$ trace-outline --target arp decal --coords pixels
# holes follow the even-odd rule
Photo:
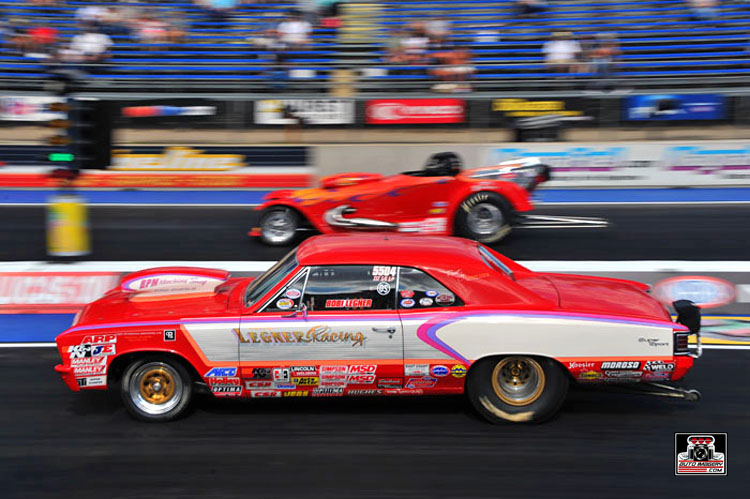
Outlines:
[[[113,334],[108,334],[106,335],[90,335],[86,336],[82,339],[81,344],[96,344],[117,343],[117,336]]]
[[[285,344],[338,343],[351,343],[351,347],[363,347],[367,338],[365,334],[361,332],[355,332],[333,331],[329,326],[319,325],[304,331],[297,330],[291,331],[250,330],[243,332],[238,329],[234,329],[235,333],[238,337],[241,344],[271,344],[280,343]]]

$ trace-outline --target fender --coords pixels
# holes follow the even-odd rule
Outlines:
[[[531,211],[534,207],[530,199],[530,195],[524,188],[512,183],[501,181],[481,181],[482,189],[478,188],[480,184],[476,180],[472,179],[463,182],[461,187],[454,196],[453,206],[448,218],[448,227],[454,227],[456,217],[463,201],[473,194],[481,192],[492,192],[502,196],[506,199],[515,213]],[[451,228],[451,234],[454,232]]]
[[[255,208],[255,211],[259,212],[259,213],[268,208],[275,207],[284,207],[293,209],[301,214],[307,222],[311,224],[315,230],[321,233],[329,233],[333,232],[329,226],[322,221],[322,216],[316,216],[311,213],[310,207],[303,207],[296,203],[290,201],[288,197],[279,197],[264,202]]]

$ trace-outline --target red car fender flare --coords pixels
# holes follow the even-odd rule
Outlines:
[[[493,185],[488,185],[481,189],[476,189],[477,185],[473,183],[467,183],[460,189],[456,195],[451,211],[448,215],[448,221],[449,227],[453,226],[458,211],[465,200],[472,195],[482,192],[489,192],[497,194],[506,199],[515,212],[525,212],[533,210],[534,207],[530,199],[530,194],[524,188],[512,183],[502,181],[500,182],[493,182]]]
[[[276,207],[283,207],[292,209],[296,211],[309,223],[318,231],[322,233],[328,233],[332,232],[326,223],[311,215],[309,211],[295,203],[291,202],[287,199],[274,199],[265,202],[262,204],[256,207],[256,211],[261,212],[269,208]]]

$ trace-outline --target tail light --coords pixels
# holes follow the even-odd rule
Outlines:
[[[676,332],[674,335],[674,355],[689,355],[689,350],[688,341],[689,333],[685,332]]]

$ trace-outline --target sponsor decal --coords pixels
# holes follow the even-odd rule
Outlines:
[[[175,341],[176,339],[176,330],[164,330],[163,333],[163,337],[165,342],[168,341]]]
[[[291,366],[290,370],[293,376],[313,376],[317,375],[317,370],[316,366]]]
[[[443,377],[448,375],[450,371],[449,370],[446,366],[442,365],[436,365],[431,367],[431,375],[439,377]]]
[[[320,380],[320,384],[323,385],[339,384],[340,383],[345,385],[348,379],[347,375],[334,374],[336,375],[329,375],[321,376]]]
[[[325,307],[328,308],[372,308],[372,299],[356,298],[351,299],[330,299],[326,300]]]
[[[181,146],[168,146],[160,153],[133,153],[131,149],[118,149],[113,151],[112,158],[113,164],[109,169],[125,171],[225,171],[245,167],[245,154],[208,153],[204,150]]]
[[[400,301],[400,305],[404,308],[412,308],[415,304],[415,300],[410,298],[406,298],[408,299],[403,299]]]
[[[0,274],[0,311],[8,310],[14,313],[67,312],[76,313],[86,304],[96,300],[105,294],[109,290],[117,286],[119,281],[119,274],[111,273],[83,273],[10,272]]]
[[[372,396],[381,395],[383,391],[380,389],[350,389],[346,391],[346,395],[359,396]]]
[[[213,291],[216,286],[223,283],[226,279],[200,275],[178,274],[170,274],[166,274],[150,275],[124,281],[120,286],[122,290],[127,291],[163,293],[175,294],[182,293],[207,292]]]
[[[604,370],[607,369],[622,369],[626,370],[635,369],[639,369],[641,363],[638,361],[606,361],[601,363],[600,369]]]
[[[85,376],[98,375],[105,374],[107,367],[106,363],[95,365],[89,365],[73,366],[73,371],[74,375],[79,376]]]
[[[81,387],[83,387],[87,386],[87,379],[85,378],[78,378],[76,381],[78,386]]]
[[[413,233],[444,233],[446,230],[447,222],[447,218],[443,217],[431,217],[419,220],[401,222],[398,227],[398,232]]]
[[[664,304],[668,305],[677,300],[690,300],[703,309],[719,307],[733,303],[736,298],[736,285],[722,279],[704,276],[681,276],[666,279],[659,281],[653,286],[651,295]]]
[[[216,106],[181,106],[159,105],[149,105],[147,106],[130,106],[121,108],[122,116],[130,118],[156,117],[169,116],[211,116],[216,114]]]
[[[429,290],[425,292],[425,295],[428,297],[434,298],[438,296],[438,291],[434,290]]]
[[[465,100],[452,98],[438,98],[434,99],[381,99],[371,100],[366,103],[366,124],[416,124],[439,123],[463,123],[465,119]]]
[[[429,364],[404,364],[404,370],[405,376],[410,377],[414,377],[429,376],[430,370]]]
[[[409,289],[400,291],[400,297],[403,298],[413,298],[414,296],[414,291],[412,290],[407,290]]]
[[[447,294],[439,294],[439,295],[435,297],[435,302],[442,305],[452,304],[455,302],[455,298],[453,294],[449,294],[445,293]]]
[[[296,377],[291,379],[293,383],[298,386],[317,386],[319,382],[319,377]]]
[[[605,376],[609,378],[626,379],[640,379],[643,373],[640,371],[617,370],[613,371],[604,371]]]
[[[384,392],[385,395],[421,395],[424,393],[422,389],[414,389],[403,388],[399,389],[385,389]]]
[[[312,397],[336,396],[341,396],[344,392],[344,388],[330,387],[319,387],[312,390]]]
[[[276,307],[282,310],[286,310],[291,309],[294,305],[294,301],[288,298],[282,298],[276,301]]]
[[[651,338],[639,337],[638,340],[639,343],[649,343],[647,344],[651,347],[669,346],[669,343],[658,338]]]
[[[727,433],[675,433],[675,475],[727,475],[727,462],[728,438]]]
[[[236,377],[225,377],[221,378],[212,378],[207,381],[211,386],[226,385],[233,385],[237,386],[240,385],[240,379]]]
[[[591,370],[579,374],[579,375],[578,379],[583,380],[597,380],[602,378],[603,374],[597,371]]]
[[[272,376],[270,368],[253,368],[251,372],[250,378],[257,380],[270,380]]]
[[[248,390],[252,390],[260,388],[273,388],[273,381],[245,381],[245,388]]]
[[[350,375],[347,380],[347,384],[370,384],[374,383],[375,379],[375,374],[368,374],[366,375]]]
[[[386,282],[394,282],[397,271],[397,266],[379,266],[375,265],[377,266],[373,266],[372,272],[372,276],[374,281]],[[390,285],[387,290],[390,291]]]
[[[390,293],[391,287],[389,283],[387,282],[379,282],[377,285],[376,290],[379,295],[384,296],[388,295]]]
[[[297,385],[293,383],[274,383],[274,388],[278,390],[293,390],[297,389]]]
[[[286,391],[281,395],[284,397],[305,397],[309,396],[310,391]]]
[[[631,96],[623,101],[623,115],[625,120],[634,121],[669,121],[692,120],[719,120],[727,117],[726,97],[718,94],[658,94],[656,95],[641,95]]]
[[[293,300],[299,299],[301,295],[301,291],[299,289],[293,288],[289,288],[291,289],[287,289],[285,293],[285,297],[286,297]]]
[[[77,358],[92,357],[115,355],[115,344],[102,344],[98,345],[86,344],[68,346],[69,359]]]
[[[456,378],[461,378],[465,377],[467,372],[467,368],[463,365],[456,365],[452,366],[450,371],[452,376]]]
[[[292,124],[317,125],[338,125],[354,123],[355,105],[353,100],[341,99],[266,99],[255,101],[254,112],[255,123],[261,125],[288,125]]]
[[[672,377],[672,372],[644,372],[642,378],[645,381],[651,381],[668,380]]]
[[[321,366],[320,369],[321,375],[334,374],[346,374],[349,372],[349,368],[344,365],[336,365],[334,366]]]
[[[345,388],[347,385],[346,378],[345,378],[341,381],[321,380],[321,381],[318,386],[322,388],[322,387],[331,388]]]
[[[644,370],[652,372],[667,372],[671,373],[675,368],[675,363],[671,362],[657,361],[647,361],[644,367]]]
[[[300,344],[321,343],[351,343],[351,347],[363,347],[367,338],[365,334],[361,332],[356,332],[332,331],[330,326],[320,325],[311,328],[305,331],[300,330],[288,331],[275,331],[260,329],[252,329],[243,333],[240,329],[234,329],[235,334],[237,335],[241,344],[259,344],[292,343]]]
[[[251,398],[279,398],[282,396],[282,392],[278,390],[255,390],[250,392]]]
[[[67,119],[67,113],[54,111],[50,111],[50,104],[65,103],[67,99],[60,97],[14,96],[2,96],[0,99],[0,121],[48,121],[58,119]]]
[[[236,397],[241,395],[243,390],[242,386],[236,385],[225,385],[211,385],[211,391],[214,395],[219,396],[232,397]]]
[[[106,376],[92,376],[88,377],[80,378],[77,381],[78,385],[83,387],[106,386],[107,380]]]
[[[405,385],[405,388],[410,389],[417,388],[421,389],[430,388],[434,387],[437,381],[437,378],[431,377],[423,377],[421,378],[412,378],[408,379]]]
[[[377,367],[376,365],[351,365],[348,369],[348,374],[375,374]]]
[[[106,364],[108,357],[101,356],[103,357],[90,357],[76,358],[70,359],[71,366],[82,366],[99,365]]]
[[[425,306],[425,307],[433,305],[433,299],[428,297],[424,297],[419,300],[420,307],[421,306]]]
[[[592,368],[596,365],[595,364],[594,362],[570,362],[568,365],[569,369],[587,369]]]
[[[290,368],[272,368],[272,378],[275,383],[290,383]]]
[[[377,381],[378,388],[401,388],[403,385],[403,378],[379,378]]]
[[[113,334],[108,334],[106,335],[92,335],[84,336],[80,344],[98,344],[117,343],[117,336]]]
[[[237,375],[237,367],[214,367],[205,374],[204,377],[209,378],[214,378],[214,377],[218,378],[233,377]]]
[[[509,121],[508,118],[515,119],[519,118],[540,117],[552,115],[559,117],[574,117],[579,118],[584,116],[584,111],[579,109],[584,108],[584,101],[581,99],[570,99],[562,100],[544,99],[544,100],[520,98],[502,98],[493,100],[491,110],[495,113],[502,123]]]

